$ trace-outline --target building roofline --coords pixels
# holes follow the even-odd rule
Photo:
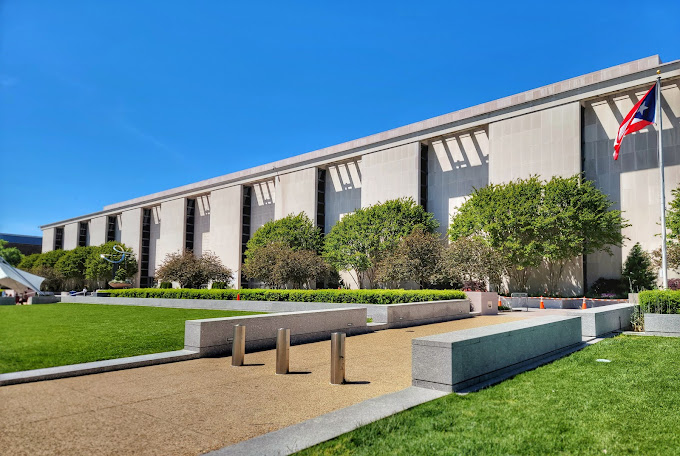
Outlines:
[[[233,185],[271,178],[276,175],[294,170],[295,168],[312,164],[324,164],[329,161],[338,161],[383,145],[388,145],[402,139],[464,123],[470,123],[476,119],[487,119],[495,114],[527,106],[535,108],[556,98],[573,92],[582,93],[601,88],[603,84],[614,85],[618,79],[629,77],[653,69],[671,66],[680,68],[680,60],[662,64],[658,54],[607,68],[477,105],[361,138],[262,165],[128,200],[104,206],[104,210],[41,226],[41,229],[57,226],[79,220],[120,212],[124,210],[188,194],[196,194]],[[640,75],[637,79],[649,75]]]

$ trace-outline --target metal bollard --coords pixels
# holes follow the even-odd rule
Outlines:
[[[246,326],[238,324],[234,326],[234,336],[232,344],[232,366],[243,366],[244,362],[245,352],[245,342]]]
[[[341,384],[345,383],[345,343],[346,333],[331,333],[331,384]]]
[[[276,374],[289,374],[289,361],[290,339],[290,329],[279,328],[277,333],[276,348]]]

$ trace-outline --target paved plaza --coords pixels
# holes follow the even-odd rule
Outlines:
[[[275,376],[275,350],[247,354],[245,368],[231,368],[230,358],[209,358],[79,377],[1,387],[0,395],[0,447],[7,454],[197,454],[229,445],[372,398],[404,389],[411,385],[411,339],[444,332],[509,322],[533,316],[539,312],[494,315],[408,328],[388,330],[347,338],[346,354],[347,385],[329,385],[330,342],[326,341],[291,347],[291,375]]]

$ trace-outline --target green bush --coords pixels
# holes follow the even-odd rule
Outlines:
[[[670,290],[651,290],[649,291],[643,291],[639,293],[639,298],[640,308],[643,313],[650,313],[669,314],[680,313],[680,291]]]
[[[315,290],[283,290],[261,289],[244,289],[240,290],[230,289],[168,289],[146,288],[144,289],[129,289],[107,290],[110,296],[115,297],[193,299],[209,299],[236,300],[238,295],[241,300],[258,301],[322,302],[335,303],[389,304],[459,299],[466,299],[465,293],[458,290],[337,290],[333,289]]]
[[[159,286],[160,289],[172,289],[172,283],[170,282],[161,282]]]
[[[230,289],[229,284],[228,282],[220,281],[216,281],[211,284],[211,289],[221,289],[219,290],[226,289]]]

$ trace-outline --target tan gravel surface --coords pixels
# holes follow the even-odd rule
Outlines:
[[[208,358],[79,377],[0,387],[0,454],[120,454],[141,455],[198,454],[238,442],[375,397],[404,389],[411,384],[411,338],[528,318],[527,314],[514,313],[510,315],[486,316],[410,328],[386,330],[346,339],[346,367],[347,385],[329,385],[330,341],[321,342],[291,347],[290,355],[292,375],[275,375],[275,350],[246,354],[246,367],[230,367],[231,358]]]

